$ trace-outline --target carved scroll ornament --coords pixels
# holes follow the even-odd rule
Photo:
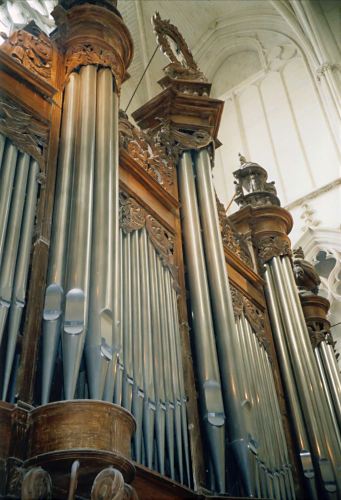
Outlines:
[[[25,475],[23,479],[21,491],[21,500],[47,500],[52,498],[52,483],[51,478],[47,471],[46,471],[40,467],[36,467],[29,470]]]
[[[120,89],[124,75],[124,71],[122,63],[118,59],[117,54],[111,50],[109,50],[89,42],[90,43],[81,43],[73,46],[67,51],[65,63],[66,67],[66,79],[71,73],[71,72],[85,65],[96,65],[110,68],[115,78],[117,89]]]
[[[93,483],[91,494],[91,500],[121,500],[125,494],[124,489],[124,479],[120,471],[112,467],[108,467],[100,472],[96,477]]]
[[[31,115],[24,111],[13,101],[0,94],[0,132],[11,139],[14,144],[22,151],[27,153],[37,160],[43,166],[45,153],[48,142],[48,129],[32,117]]]
[[[162,186],[167,190],[174,184],[176,171],[172,156],[168,155],[166,149],[149,134],[139,129],[129,122],[127,115],[122,111],[120,111],[119,133],[120,147],[126,150],[131,157],[152,177]]]
[[[284,256],[286,255],[291,256],[291,249],[289,240],[285,237],[281,236],[268,236],[270,237],[265,237],[257,241],[258,258],[262,266],[272,258],[276,256]]]
[[[52,45],[50,40],[46,34],[42,32],[36,24],[32,21],[29,25],[22,29],[15,32],[7,38],[1,46],[1,50],[6,53],[33,73],[34,73],[45,79],[49,80],[51,78],[52,56]]]
[[[120,226],[125,233],[128,233],[142,228],[145,224],[146,215],[146,211],[131,197],[129,197],[126,193],[120,192],[119,199],[119,206],[120,204],[119,212]]]

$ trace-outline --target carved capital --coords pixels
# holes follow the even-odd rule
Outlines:
[[[25,475],[22,482],[21,493],[21,500],[47,500],[52,498],[52,483],[51,478],[47,471],[46,471],[40,467],[36,467],[29,470]]]
[[[32,20],[28,25],[10,35],[1,46],[0,50],[6,53],[14,59],[18,63],[22,65],[31,72],[49,81],[51,77],[52,59],[52,45],[51,41],[47,35],[41,31],[39,27]]]
[[[268,236],[258,240],[256,244],[257,246],[258,256],[261,267],[275,256],[284,256],[286,255],[291,256],[291,248],[289,239],[283,235],[278,236]]]
[[[91,500],[120,500],[124,498],[125,490],[124,492],[125,486],[124,479],[120,471],[112,467],[108,467],[100,472],[96,477],[93,483],[91,491]]]
[[[56,36],[56,41],[65,54],[65,80],[73,70],[74,71],[82,66],[92,64],[97,66],[110,68],[115,78],[116,88],[118,92],[125,77],[127,68],[131,62],[133,51],[132,39],[116,8],[108,8],[107,3],[98,4],[94,3],[71,3],[70,7],[66,10],[59,4],[52,13],[58,28]]]
[[[2,94],[0,97],[0,132],[9,138],[16,145],[19,150],[27,153],[37,160],[41,167],[44,166],[48,140],[48,128],[41,123],[15,103],[14,101]]]

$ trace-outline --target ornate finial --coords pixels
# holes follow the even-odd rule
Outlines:
[[[267,173],[265,169],[256,163],[251,162],[246,160],[244,156],[239,153],[239,157],[241,168],[232,173],[237,180],[234,181],[235,187],[235,201],[241,208],[247,205],[256,206],[273,205],[280,206],[280,201],[278,199],[274,181],[270,182],[267,182]]]
[[[167,76],[174,79],[191,80],[206,82],[207,79],[199,69],[183,37],[176,26],[172,25],[169,20],[162,20],[159,13],[157,11],[153,16],[152,20],[157,41],[162,51],[170,61],[170,63],[164,70]]]
[[[319,286],[321,283],[320,277],[314,267],[311,263],[304,259],[304,253],[302,247],[299,247],[293,250],[293,269],[297,286],[300,293],[312,293],[316,295],[318,294]]]
[[[249,163],[244,156],[240,153],[238,153],[239,159],[241,166],[243,166],[245,164]]]

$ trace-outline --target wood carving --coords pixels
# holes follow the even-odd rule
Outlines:
[[[162,20],[158,12],[156,12],[152,19],[158,43],[160,46],[163,52],[171,62],[164,70],[167,76],[175,79],[179,78],[185,80],[194,80],[206,82],[207,80],[203,73],[199,69],[183,37],[180,33],[176,26],[172,25],[169,20]]]
[[[91,43],[83,43],[72,46],[66,55],[66,78],[74,71],[85,65],[96,65],[102,67],[106,67],[110,68],[115,78],[117,88],[120,89],[124,75],[124,69],[118,58],[116,53]]]
[[[243,236],[236,230],[233,224],[229,219],[226,213],[224,206],[220,201],[216,194],[216,200],[220,227],[223,243],[225,245],[247,265],[248,267],[253,268],[253,264],[252,260],[251,255],[248,248]]]
[[[331,336],[328,322],[312,321],[308,323],[307,322],[307,326],[312,347],[314,349],[320,345],[324,341],[332,345],[330,341],[328,342]]]
[[[25,475],[23,479],[21,491],[21,500],[47,500],[52,498],[52,483],[50,475],[45,470],[40,467],[36,467],[29,470]]]
[[[138,500],[139,498],[137,494],[135,489],[131,486],[129,484],[125,484],[124,487],[124,493],[122,497],[122,500]]]
[[[304,259],[304,253],[301,247],[297,247],[299,248],[293,250],[293,270],[295,278],[296,284],[300,293],[312,293],[316,295],[318,294],[319,286],[321,283],[320,277],[312,264]]]
[[[52,44],[48,36],[40,30],[40,29],[32,20],[27,26],[22,29],[15,32],[7,38],[1,46],[1,50],[9,55],[29,70],[43,78],[48,80],[51,78],[52,56]]]
[[[145,225],[146,211],[136,202],[137,201],[123,192],[120,192],[119,202],[120,206],[119,210],[120,226],[125,233],[128,233],[142,228]]]
[[[91,494],[91,500],[122,500],[124,493],[124,488],[125,486],[124,479],[120,471],[111,467],[109,467],[101,471],[96,477],[93,483]]]
[[[126,150],[133,159],[152,177],[165,189],[168,190],[174,185],[176,172],[173,157],[167,154],[166,148],[159,142],[154,139],[151,135],[139,129],[129,122],[127,115],[122,111],[120,111],[119,132],[120,147]]]
[[[291,250],[290,243],[287,237],[283,236],[269,236],[261,239],[257,241],[258,257],[261,265],[263,265],[274,257],[277,256],[291,256]]]
[[[48,142],[48,129],[32,117],[31,115],[24,111],[13,101],[10,98],[0,95],[0,132],[12,140],[19,150],[27,153],[37,160],[41,166],[44,164],[45,154]]]
[[[7,464],[5,464],[7,476],[7,493],[15,498],[16,497],[20,497],[21,493],[22,484],[24,475],[26,471],[24,467],[22,462],[12,457],[7,459]]]
[[[241,292],[235,287],[230,283],[230,288],[233,306],[234,313],[235,317],[239,317],[242,314],[243,310],[243,296]]]

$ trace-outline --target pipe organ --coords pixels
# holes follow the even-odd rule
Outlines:
[[[319,277],[299,249],[292,251],[288,236],[292,223],[264,169],[240,155],[240,167],[234,172],[238,210],[229,218],[213,187],[212,172],[223,103],[209,96],[211,85],[198,67],[178,29],[156,13],[153,22],[158,43],[169,61],[160,80],[161,92],[132,114],[134,122],[120,108],[120,94],[133,53],[132,39],[113,0],[61,0],[53,12],[57,29],[48,37],[33,22],[10,36],[0,48],[0,395],[0,494],[1,498],[188,499],[253,497],[286,500],[311,498],[338,499],[341,494],[340,379],[327,318],[329,302],[318,294]]]

